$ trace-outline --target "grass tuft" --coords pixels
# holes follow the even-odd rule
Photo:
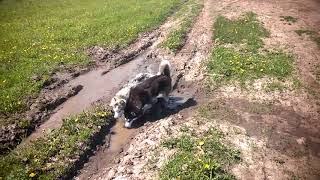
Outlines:
[[[189,137],[183,136],[179,138],[170,139],[166,141],[163,145],[168,148],[167,144],[173,144],[173,146],[169,146],[170,149],[174,148],[178,148],[177,154],[173,155],[171,160],[164,165],[160,171],[160,179],[228,179],[236,179],[233,175],[227,172],[226,169],[231,166],[231,165],[240,161],[240,152],[228,147],[222,143],[223,137],[224,136],[221,132],[216,129],[212,128],[201,137]],[[181,142],[187,142],[188,146],[180,146]]]
[[[301,35],[305,34],[309,36],[310,36],[311,39],[316,43],[319,48],[320,48],[320,36],[318,35],[317,34],[315,31],[302,29],[300,30],[295,30],[295,31],[299,36],[303,36]]]
[[[265,55],[253,53],[245,53],[237,52],[234,50],[222,47],[216,47],[212,52],[212,54],[207,64],[207,69],[214,81],[221,83],[236,80],[243,84],[249,80],[253,80],[267,76],[274,77],[281,80],[287,77],[292,73],[294,69],[293,64],[293,58],[290,56],[280,52],[274,53],[268,53]]]
[[[171,32],[170,33],[167,38],[161,45],[162,47],[167,48],[173,52],[178,52],[183,46],[186,40],[187,36],[187,35],[195,21],[203,6],[204,5],[200,4],[197,0],[189,0],[184,6],[177,14],[182,17],[181,24],[176,29]],[[182,14],[183,10],[185,14]]]
[[[27,179],[31,178],[36,179],[58,179],[70,173],[75,165],[90,147],[92,139],[102,128],[107,126],[110,122],[112,115],[109,111],[101,107],[98,107],[91,112],[85,112],[79,115],[65,119],[60,129],[54,130],[43,137],[38,139],[33,142],[24,144],[18,147],[9,154],[0,158],[0,179]]]
[[[256,15],[252,12],[247,12],[246,14],[238,19],[232,20],[222,16],[218,17],[214,25],[214,39],[223,43],[216,46],[212,51],[211,56],[208,60],[206,66],[212,81],[211,84],[218,85],[228,82],[238,81],[243,87],[246,82],[258,79],[267,76],[273,77],[281,80],[291,75],[294,69],[292,56],[286,54],[281,52],[271,52],[262,54],[258,50],[263,47],[263,43],[262,38],[269,36],[269,32],[257,21]],[[225,44],[235,44],[237,45],[245,43],[245,49],[236,50],[233,48],[226,48]]]
[[[231,20],[223,16],[219,16],[214,24],[214,39],[221,42],[226,43],[234,44],[245,43],[247,46],[248,50],[256,52],[260,48],[263,46],[262,38],[269,36],[269,32],[257,21],[256,16],[253,12],[247,12],[244,16],[240,18],[235,20]]]
[[[264,88],[265,91],[268,92],[272,92],[276,91],[283,92],[286,88],[286,86],[279,82],[270,82],[272,83],[268,83]]]
[[[285,21],[289,23],[294,23],[298,21],[298,18],[297,18],[290,16],[280,16],[281,20],[281,21]]]

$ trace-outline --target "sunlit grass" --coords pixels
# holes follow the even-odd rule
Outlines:
[[[188,32],[189,32],[197,18],[203,6],[203,4],[197,0],[189,0],[180,10],[177,14],[178,17],[182,18],[180,23],[178,27],[171,32],[170,33],[167,38],[162,44],[161,46],[165,48],[167,48],[173,52],[178,52],[183,46],[186,40]]]
[[[214,25],[214,39],[221,42],[225,43],[236,44],[245,43],[249,51],[257,52],[257,50],[263,46],[262,38],[269,36],[269,33],[256,18],[256,14],[252,12],[248,12],[243,16],[238,19],[232,20],[227,18],[223,16],[219,16],[216,21]]]
[[[231,165],[240,161],[240,152],[222,143],[224,139],[224,135],[217,129],[211,128],[209,131],[200,136],[190,136],[184,135],[178,138],[173,138],[165,140],[162,144],[165,147],[171,149],[177,149],[177,151],[164,166],[160,169],[160,179],[229,179],[235,179],[235,177],[226,170]]]
[[[113,116],[110,111],[102,107],[98,107],[90,112],[85,112],[79,115],[65,119],[61,127],[40,138],[33,142],[24,144],[15,149],[7,155],[0,158],[0,179],[27,179],[31,178],[36,179],[58,179],[71,171],[75,164],[84,153],[90,149],[90,145],[92,141],[93,136],[107,126]]]
[[[181,0],[136,0],[123,1],[111,0],[57,0],[53,1],[45,0],[25,0],[21,1],[13,0],[1,0],[0,5],[0,114],[8,114],[22,111],[27,109],[27,97],[35,97],[48,77],[48,74],[56,68],[62,63],[67,66],[78,65],[82,66],[89,63],[89,59],[84,53],[84,48],[98,44],[106,47],[125,46],[137,37],[139,33],[149,30],[163,22],[170,13],[177,5],[181,3]],[[39,76],[41,80],[37,81],[32,80],[32,76]]]
[[[255,80],[266,76],[275,78],[281,80],[291,75],[294,70],[293,61],[293,57],[282,52],[281,51],[261,53],[258,49],[263,48],[263,43],[262,38],[268,37],[269,33],[257,19],[256,14],[249,12],[239,18],[232,20],[222,16],[218,17],[214,25],[214,39],[220,44],[213,48],[211,55],[208,60],[206,66],[211,78],[216,85],[222,84],[228,82],[236,81],[243,85],[248,81]],[[245,44],[241,49],[231,48],[241,44]],[[232,47],[228,47],[229,43],[234,45]]]

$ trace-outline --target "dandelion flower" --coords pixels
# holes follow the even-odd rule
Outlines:
[[[210,165],[209,164],[205,164],[204,167],[205,169],[209,169],[210,167]]]
[[[30,177],[32,178],[36,176],[36,174],[34,173],[30,173],[29,176]]]
[[[198,144],[201,146],[204,145],[205,142],[204,141],[200,141]]]

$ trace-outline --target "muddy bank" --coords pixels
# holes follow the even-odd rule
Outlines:
[[[70,81],[67,85],[75,86],[79,86],[83,87],[81,91],[75,96],[70,98],[64,103],[58,107],[48,120],[41,125],[38,129],[27,138],[31,140],[36,138],[42,135],[44,131],[51,129],[55,129],[60,127],[63,119],[71,115],[74,115],[79,113],[90,108],[92,105],[94,103],[101,99],[110,100],[120,88],[122,84],[126,83],[128,79],[130,79],[136,75],[137,69],[145,63],[145,58],[146,54],[142,54],[130,62],[110,71],[106,74],[102,74],[105,70],[104,68],[91,71],[76,78]]]
[[[20,114],[16,114],[10,117],[0,117],[4,119],[10,118],[10,120],[4,120],[12,123],[10,124],[5,124],[0,129],[0,142],[1,146],[0,149],[2,154],[13,148],[22,141],[23,138],[29,135],[40,125],[48,119],[55,112],[57,108],[71,97],[74,96],[82,90],[83,85],[74,83],[75,79],[82,75],[94,70],[95,72],[99,71],[99,75],[103,75],[116,68],[130,61],[139,55],[143,51],[144,51],[152,45],[160,34],[160,29],[156,29],[151,32],[143,34],[135,41],[125,48],[117,48],[110,50],[103,49],[102,47],[96,46],[89,48],[85,51],[92,60],[91,66],[85,68],[73,67],[65,67],[62,63],[60,66],[61,70],[52,72],[51,76],[45,83],[45,87],[40,93],[37,99],[29,99],[28,102],[30,108],[27,112]],[[39,77],[31,77],[35,81],[40,81]],[[84,82],[87,79],[83,79]]]

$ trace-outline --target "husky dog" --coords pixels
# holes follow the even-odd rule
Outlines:
[[[114,113],[114,118],[118,118],[122,116],[124,109],[126,105],[127,98],[129,97],[129,93],[130,89],[136,86],[143,81],[155,75],[148,73],[139,73],[122,88],[111,100],[110,105],[113,109]]]
[[[171,84],[171,75],[170,77],[171,69],[170,62],[167,60],[163,60],[160,65],[158,74],[145,80],[141,83],[131,89],[126,104],[124,111],[125,119],[125,127],[130,128],[133,122],[143,116],[146,111],[151,108],[153,104],[157,102],[158,98],[162,98],[168,103],[168,96],[172,89]]]

